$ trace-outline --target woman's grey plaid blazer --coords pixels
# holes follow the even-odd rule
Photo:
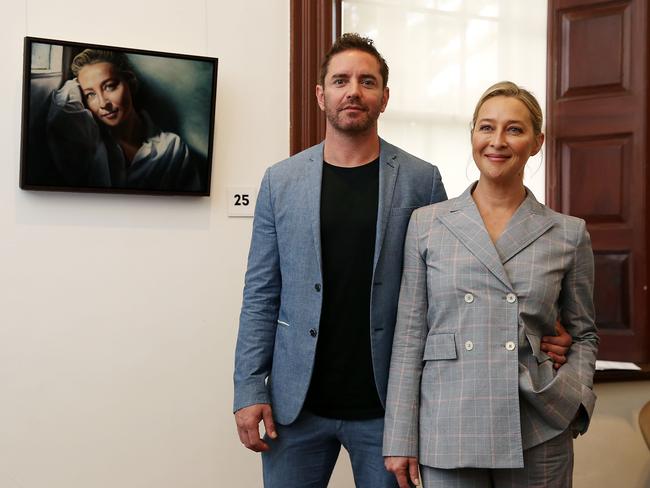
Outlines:
[[[495,244],[490,239],[471,194],[472,185],[460,197],[416,210],[411,218],[405,244],[403,273],[390,369],[384,439],[384,456],[417,456],[421,464],[441,468],[523,468],[523,450],[553,438],[570,427],[581,433],[585,432],[596,400],[592,388],[598,340],[594,323],[593,294],[593,256],[584,220],[557,213],[538,203],[530,191]],[[554,371],[551,359],[540,348],[541,336],[554,334],[554,324],[558,316],[574,340],[565,365]]]

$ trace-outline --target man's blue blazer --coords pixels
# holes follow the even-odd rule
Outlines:
[[[323,142],[270,167],[264,175],[257,198],[235,357],[234,386],[234,411],[258,403],[271,403],[275,422],[286,425],[294,421],[301,411],[311,378],[317,343],[323,297],[320,225],[320,199],[323,159]],[[403,262],[403,247],[407,226],[412,212],[417,208],[447,199],[438,168],[380,139],[379,195],[370,314],[370,327],[373,369],[380,400],[385,404],[390,360]]]

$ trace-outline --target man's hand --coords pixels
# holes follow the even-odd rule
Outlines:
[[[412,485],[409,484],[409,477],[412,484],[418,486],[420,485],[418,471],[418,462],[416,457],[389,456],[384,458],[384,463],[387,471],[392,472],[396,477],[399,487],[400,488],[408,488]]]
[[[555,369],[559,369],[567,360],[566,356],[572,344],[572,338],[560,322],[556,322],[555,328],[557,336],[546,336],[542,337],[541,350],[545,352],[553,361]]]
[[[272,407],[268,404],[255,404],[243,408],[235,412],[235,417],[238,433],[240,440],[244,446],[253,451],[257,452],[268,451],[269,445],[260,438],[259,431],[259,423],[263,421],[266,432],[270,438],[275,439],[277,435],[272,415]]]

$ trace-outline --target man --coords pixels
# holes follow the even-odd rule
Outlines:
[[[345,34],[335,43],[323,61],[316,97],[327,118],[325,141],[269,168],[263,178],[256,207],[236,352],[234,409],[240,440],[248,448],[262,453],[265,488],[326,487],[342,444],[350,455],[357,488],[396,487],[395,477],[384,469],[381,453],[384,405],[402,266],[404,236],[412,210],[447,198],[437,168],[378,138],[377,120],[388,104],[388,66],[371,41],[356,34]],[[258,425],[263,420],[267,435],[260,440]]]

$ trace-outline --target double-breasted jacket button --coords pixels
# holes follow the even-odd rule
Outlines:
[[[467,293],[466,295],[465,293],[464,299],[466,303],[471,303],[474,301],[474,297],[471,293]]]
[[[517,301],[517,298],[515,294],[513,293],[508,293],[505,298],[508,303],[513,303]]]
[[[313,328],[309,330],[309,334],[313,337],[316,337],[317,335],[317,330]]]
[[[505,346],[506,350],[511,351],[513,351],[515,348],[515,344],[513,341],[509,341],[505,343]]]
[[[318,292],[322,291],[321,290],[321,285],[318,283],[317,282],[314,286],[315,290]]]
[[[469,340],[465,342],[465,348],[468,352],[469,351],[473,350],[474,346],[473,342]]]

